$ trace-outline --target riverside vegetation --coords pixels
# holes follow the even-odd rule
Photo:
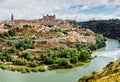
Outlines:
[[[120,72],[120,68],[119,70],[120,66],[119,63],[120,65],[120,59],[118,59],[118,60],[114,62],[110,62],[110,64],[109,64],[104,68],[101,70],[97,72],[93,72],[92,74],[85,76],[78,81],[80,82],[119,82],[120,80],[120,76],[119,78]]]
[[[6,32],[0,33],[0,41],[1,45],[0,58],[0,68],[4,69],[8,69],[14,71],[19,71],[23,73],[29,72],[31,71],[35,72],[39,71],[43,71],[48,70],[70,68],[82,65],[87,62],[88,62],[92,59],[91,52],[95,50],[101,48],[105,46],[105,39],[103,36],[94,34],[90,31],[88,31],[89,29],[82,27],[84,28],[79,28],[79,30],[76,29],[78,29],[76,23],[73,23],[76,21],[73,21],[72,23],[74,30],[75,28],[74,33],[80,34],[79,36],[89,37],[92,36],[96,37],[93,39],[95,42],[96,43],[91,43],[88,41],[86,42],[78,40],[74,40],[75,37],[69,33],[73,31],[69,29],[62,29],[61,27],[55,28],[53,27],[45,29],[48,31],[44,32],[43,31],[45,30],[40,30],[40,28],[36,28],[32,26],[28,25],[24,25],[23,28],[18,28],[20,27],[14,28],[9,24],[5,24],[5,28],[7,26],[8,31]],[[63,42],[59,42],[55,41],[58,40],[65,37],[64,41],[62,40]],[[46,68],[45,70],[45,66],[48,66],[47,70]]]
[[[84,76],[83,78],[79,79],[79,82],[119,82],[120,80],[120,76],[119,78],[120,72],[120,59],[116,60],[118,61],[112,62],[106,66],[106,67],[99,71],[95,72],[92,73],[92,74]],[[109,20],[93,20],[85,22],[80,23],[80,24],[87,25],[86,27],[90,26],[88,27],[91,27],[88,29],[90,29],[97,33],[100,33],[109,38],[116,39],[120,42],[120,35],[119,37],[120,31],[120,27],[119,29],[120,25],[120,20],[118,19],[111,19]]]

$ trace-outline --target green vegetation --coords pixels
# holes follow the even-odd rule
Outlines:
[[[22,26],[25,28],[31,28],[35,26],[27,25],[27,24]]]
[[[79,25],[82,25],[84,29],[86,26],[86,24],[89,28],[90,29],[96,33],[99,33],[106,37],[114,39],[116,39],[118,36],[119,38],[120,32],[119,33],[120,29],[119,27],[120,25],[120,20],[118,19],[111,19],[107,20],[91,20],[83,22],[79,22]]]
[[[7,32],[0,33],[0,41],[4,41],[4,39],[9,39],[14,36],[15,36],[16,32],[16,30],[14,29],[9,29],[9,31]]]
[[[15,36],[16,32],[16,30],[15,29],[11,29],[8,31],[8,35],[11,36]]]
[[[6,62],[8,62],[12,60],[12,57],[8,51],[3,51],[5,52],[0,52],[0,60],[4,62],[8,61]]]
[[[0,68],[4,70],[8,69],[8,65],[4,64],[0,64]]]
[[[102,36],[96,36],[96,44],[88,43],[79,43],[75,45],[70,45],[71,48],[76,48],[78,50],[85,49],[91,52],[92,51],[96,50],[105,46],[106,44],[105,43],[106,39]]]
[[[63,30],[63,33],[67,35],[69,31],[70,33],[70,30],[69,30]]]
[[[15,44],[15,48],[22,51],[26,49],[33,49],[34,47],[32,44],[32,43],[31,39],[27,38],[25,38]]]
[[[96,36],[96,43],[98,48],[101,48],[105,46],[106,44],[105,43],[106,39],[102,36]]]
[[[9,29],[7,33],[6,31],[0,34],[0,39],[2,49],[1,47],[0,51],[0,59],[1,63],[0,67],[4,69],[10,69],[13,71],[19,71],[23,73],[29,72],[32,71],[36,72],[39,71],[45,71],[44,64],[45,66],[47,65],[49,70],[56,69],[61,69],[70,68],[78,66],[83,65],[91,60],[92,58],[91,54],[93,50],[95,50],[104,46],[105,46],[105,39],[101,36],[96,35],[96,39],[95,38],[96,44],[87,42],[85,42],[74,40],[76,37],[74,38],[78,33],[78,37],[81,32],[82,36],[95,36],[91,34],[91,31],[88,31],[88,27],[87,26],[83,28],[77,28],[78,27],[79,27],[77,22],[76,20],[70,21],[70,24],[75,28],[71,31],[70,29],[72,28],[63,28],[59,27],[57,28],[51,27],[46,29],[42,31],[43,27],[41,28],[31,28],[35,26],[27,25],[23,25],[23,28],[11,28],[11,26],[7,24],[8,25],[4,25],[10,28]],[[69,37],[61,38],[63,35],[70,36],[70,40],[69,42]],[[74,32],[72,36],[72,31],[75,30],[75,33]],[[57,37],[61,37],[59,38],[57,40]],[[82,32],[82,29],[83,29],[84,32]],[[77,29],[80,31],[76,31]],[[71,36],[70,34],[69,32],[71,32]],[[55,40],[54,38],[55,36]],[[11,68],[10,66],[11,64]]]
[[[114,62],[110,62],[110,64],[109,64],[103,69],[97,72],[93,72],[92,74],[85,76],[78,81],[80,82],[112,82],[110,81],[115,82],[119,82],[120,80],[120,64],[119,66],[120,62],[120,59],[118,59],[118,60]]]
[[[76,20],[72,20],[71,22],[70,20],[70,24],[75,28],[79,27],[78,26],[78,22]]]
[[[79,50],[79,51],[75,48],[67,48],[61,47],[60,46],[59,51],[52,51],[47,55],[43,54],[45,55],[41,55],[41,57],[45,64],[50,65],[51,68],[52,66],[52,69],[54,64],[56,66],[54,68],[60,68],[60,66],[63,68],[69,68],[75,66],[77,66],[75,65],[79,62],[84,62],[90,59],[91,59],[91,55],[90,52],[84,49]]]
[[[11,69],[13,71],[18,71],[22,73],[28,73],[32,71],[32,72],[36,72],[41,71],[39,72],[44,72],[45,70],[43,66],[32,67],[22,66],[18,66],[14,65]]]
[[[12,25],[8,24],[4,24],[4,26],[8,28],[12,28]]]
[[[50,32],[62,32],[61,28],[52,28],[54,29],[50,29]]]
[[[82,27],[86,29],[85,30],[89,28],[86,24],[85,26]]]

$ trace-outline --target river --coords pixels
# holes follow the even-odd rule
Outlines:
[[[30,73],[22,74],[19,72],[14,72],[6,70],[4,70],[0,69],[0,82],[77,82],[79,79],[80,78],[87,74],[89,74],[93,72],[94,71],[100,70],[101,69],[106,66],[109,62],[114,61],[120,57],[120,53],[119,42],[117,40],[107,39],[106,43],[106,47],[98,50],[93,53],[92,55],[97,56],[97,57],[92,60],[92,61],[87,64],[83,66],[71,69],[63,70],[48,71],[44,72]]]

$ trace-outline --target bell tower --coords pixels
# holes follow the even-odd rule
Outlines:
[[[12,13],[11,16],[11,22],[14,22],[14,17]]]

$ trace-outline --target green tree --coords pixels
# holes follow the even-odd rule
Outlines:
[[[30,62],[29,66],[32,67],[34,67],[39,66],[39,62],[34,60],[35,61]]]
[[[46,56],[46,58],[44,60],[46,64],[53,64],[53,60],[52,57]]]
[[[16,30],[14,29],[10,29],[8,32],[9,35],[11,36],[15,36],[16,32]]]
[[[61,58],[61,63],[59,65],[63,66],[67,66],[69,63],[67,59],[65,58]]]
[[[70,24],[75,28],[79,27],[78,26],[78,22],[76,20],[72,20],[71,22],[70,20]]]
[[[85,51],[84,49],[80,51],[80,54],[79,59],[84,60],[90,59],[91,58],[91,54],[86,50]]]
[[[23,58],[27,59],[28,60],[32,60],[33,59],[31,54],[27,52],[25,53],[24,53],[20,56]]]
[[[78,62],[78,58],[79,57],[75,56],[71,58],[70,61],[72,64],[76,64]]]
[[[26,59],[22,58],[20,58],[15,60],[14,59],[13,64],[18,65],[27,65],[27,63],[28,63]]]

